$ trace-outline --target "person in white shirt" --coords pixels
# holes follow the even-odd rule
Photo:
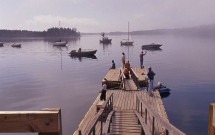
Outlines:
[[[104,100],[105,102],[106,98],[107,85],[106,82],[107,84],[107,79],[105,77],[104,79],[101,91],[100,90],[101,95],[100,96],[100,100]]]
[[[121,59],[123,66],[124,69],[125,65],[125,55],[123,51],[122,55],[122,59]]]

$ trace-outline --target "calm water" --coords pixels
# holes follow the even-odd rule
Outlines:
[[[111,64],[111,59],[115,60],[117,68],[121,66],[121,53],[125,52],[127,58],[133,67],[139,67],[139,54],[141,51],[141,45],[147,43],[156,42],[163,43],[162,50],[158,51],[149,51],[144,58],[144,64],[146,67],[151,66],[156,74],[155,82],[160,81],[172,89],[171,93],[167,98],[163,98],[165,108],[171,123],[186,133],[192,135],[202,135],[207,134],[208,122],[208,116],[209,104],[215,101],[215,65],[214,61],[215,55],[215,39],[198,38],[190,37],[164,36],[132,36],[135,43],[133,47],[124,47],[119,45],[120,41],[127,36],[111,36],[113,42],[109,45],[105,45],[99,44],[99,40],[100,36],[82,36],[80,40],[70,41],[67,48],[55,48],[50,42],[43,40],[19,40],[22,44],[22,48],[12,48],[10,45],[14,42],[6,41],[4,47],[0,48],[0,111],[17,110],[40,110],[40,108],[53,107],[58,107],[62,108],[63,122],[63,134],[70,135],[77,129],[78,125],[93,102],[101,88],[101,81],[108,71]],[[87,49],[97,49],[96,59],[86,58],[79,59],[75,58],[71,58],[68,54],[71,50],[80,48]]]

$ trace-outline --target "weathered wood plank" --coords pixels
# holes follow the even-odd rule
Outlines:
[[[0,112],[0,132],[9,133],[29,132],[37,132],[41,134],[47,134],[54,135],[52,134],[60,135],[62,134],[61,119],[61,113],[60,108],[45,108],[47,109],[43,109],[40,111],[8,111]]]

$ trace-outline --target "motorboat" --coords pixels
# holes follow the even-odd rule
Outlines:
[[[161,47],[162,45],[163,44],[154,43],[150,43],[152,44],[142,45],[142,49],[157,49]]]
[[[158,92],[161,93],[169,93],[171,90],[168,88],[161,88],[156,90],[160,91]]]
[[[101,38],[100,43],[106,44],[110,44],[112,40],[113,39],[109,39],[106,35],[105,37],[105,33],[100,34],[102,35],[102,40]]]
[[[3,44],[5,43],[0,42],[0,47],[3,47]]]
[[[59,40],[61,41],[57,41],[52,44],[55,46],[67,46],[65,45],[69,42],[67,41],[63,41]]]
[[[83,50],[79,48],[79,50],[78,51],[74,50],[73,50],[69,53],[71,57],[72,56],[82,56],[80,57],[84,56],[82,57],[94,55],[97,51],[98,50]]]
[[[128,45],[133,45],[134,42],[130,41],[121,41],[121,45],[125,45],[130,46]]]
[[[119,42],[122,44],[120,45],[124,45],[128,46],[133,45],[134,42],[133,41],[129,41],[129,21],[128,24],[128,39],[124,39],[126,40],[124,41]]]
[[[161,84],[160,80],[155,88],[154,86],[155,90],[159,91],[160,94],[165,93],[169,93],[171,90],[165,86]]]
[[[18,47],[17,48],[21,47],[22,44],[18,43],[15,43],[10,46],[14,47]]]

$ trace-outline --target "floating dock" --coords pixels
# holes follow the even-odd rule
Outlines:
[[[96,135],[104,135],[108,134],[112,135],[123,134],[140,135],[144,134],[149,135],[166,135],[170,134],[179,135],[184,135],[184,133],[177,129],[177,128],[170,124],[162,101],[160,95],[158,91],[153,92],[153,96],[149,96],[147,90],[139,90],[140,87],[146,86],[147,82],[147,78],[146,76],[147,72],[146,69],[136,68],[132,68],[130,74],[130,78],[126,79],[123,73],[123,69],[117,68],[119,69],[111,69],[105,77],[107,82],[108,89],[106,95],[106,101],[100,101],[100,93],[79,125],[78,129],[74,133],[74,135],[87,135],[91,134]]]

